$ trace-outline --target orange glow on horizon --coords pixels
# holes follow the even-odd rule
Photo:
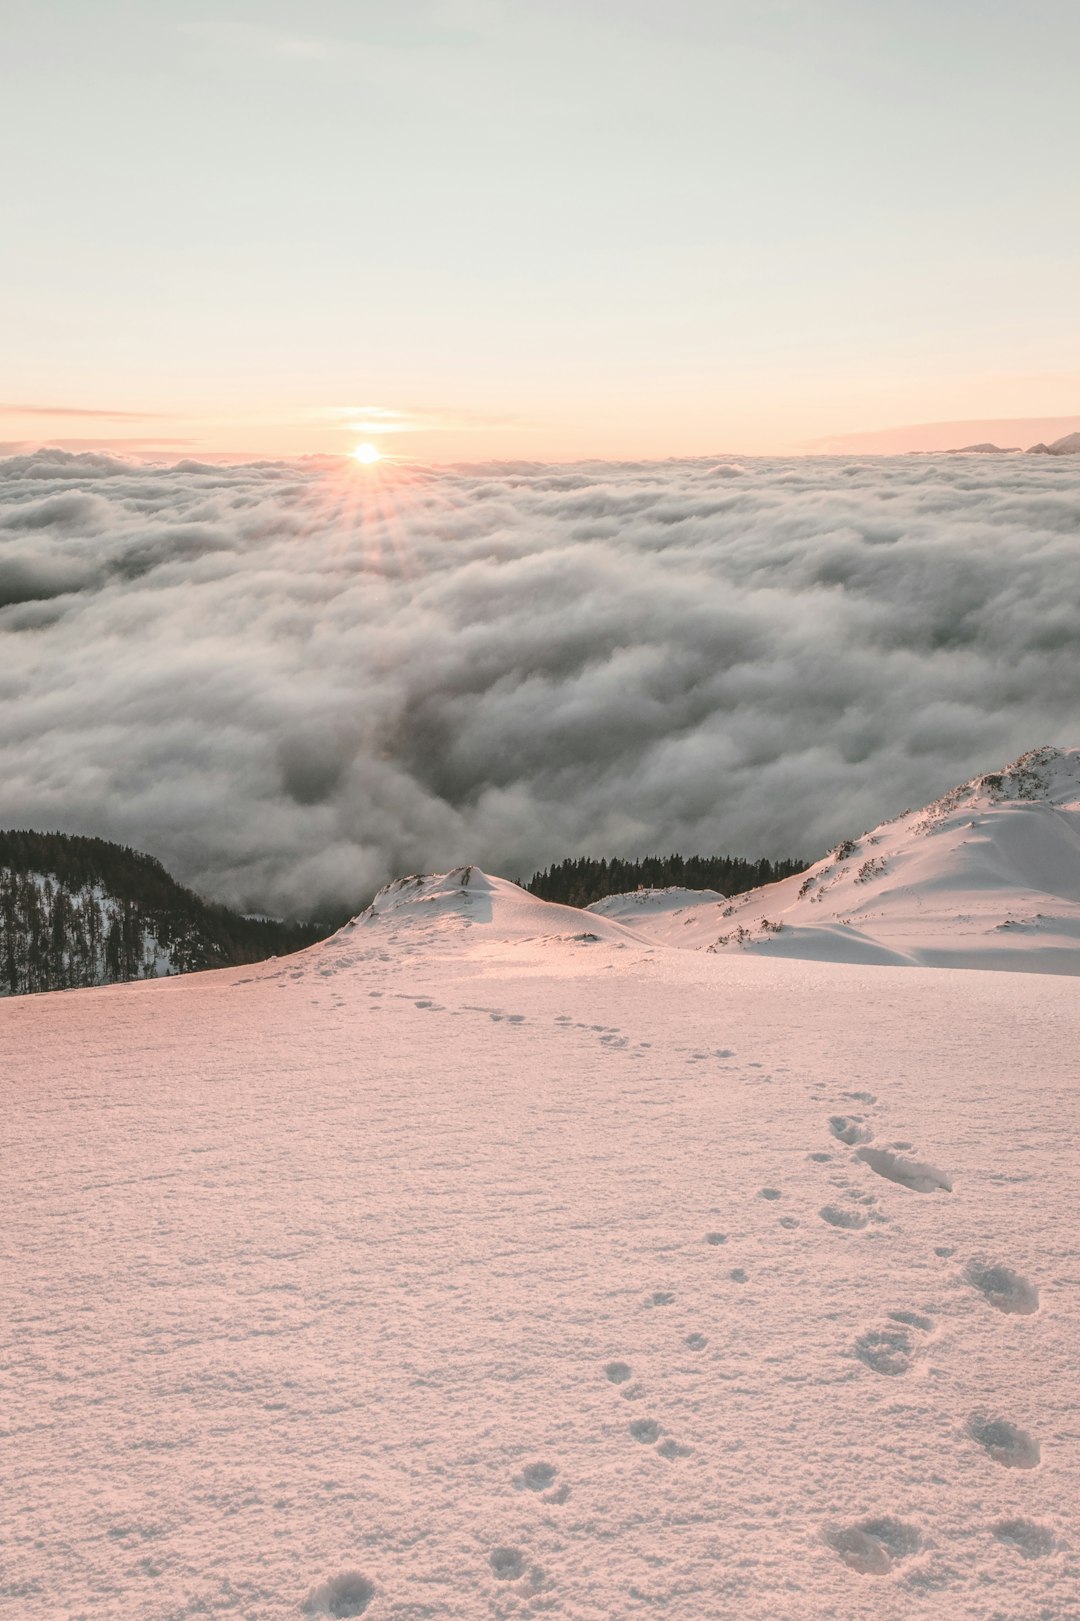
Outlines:
[[[352,455],[355,460],[366,465],[372,465],[382,460],[382,453],[376,445],[370,442],[363,442],[353,450]]]

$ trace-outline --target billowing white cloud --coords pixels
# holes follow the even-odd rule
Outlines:
[[[0,817],[5,824],[97,833],[148,849],[202,892],[249,908],[312,911],[356,905],[391,874],[473,860],[513,878],[570,853],[634,855],[651,849],[816,856],[833,841],[1040,742],[1076,743],[1080,685],[1080,469],[1048,458],[470,466],[378,477],[328,461],[151,468],[47,451],[0,462]]]

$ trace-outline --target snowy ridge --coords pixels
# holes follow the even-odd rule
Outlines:
[[[1080,749],[1035,748],[1000,770],[980,774],[922,809],[906,812],[858,838],[846,840],[802,874],[734,898],[726,904],[699,908],[680,938],[659,930],[656,941],[718,951],[742,950],[836,961],[1080,973]],[[652,934],[647,917],[638,932]]]
[[[389,946],[408,952],[442,947],[452,950],[480,949],[515,941],[537,941],[641,945],[641,938],[615,920],[592,916],[580,909],[544,901],[508,880],[485,874],[477,865],[465,865],[444,874],[414,874],[393,881],[378,892],[371,905],[329,939],[303,953],[307,959],[337,957],[368,946],[378,952]]]
[[[538,940],[721,952],[738,950],[825,961],[902,966],[939,966],[1080,974],[1080,750],[1045,747],[1030,751],[1002,769],[979,774],[923,808],[907,811],[856,839],[846,840],[804,872],[728,900],[711,890],[643,889],[606,897],[582,910],[541,900],[509,881],[488,875],[472,864],[440,875],[411,875],[386,885],[369,907],[335,936],[304,954],[309,960],[359,960],[362,952],[438,950],[481,952],[506,943]]]

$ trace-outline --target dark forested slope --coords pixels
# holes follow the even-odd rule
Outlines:
[[[729,897],[801,872],[807,863],[797,859],[750,861],[730,856],[710,857],[673,855],[648,856],[635,861],[582,858],[570,859],[535,874],[525,887],[544,900],[582,907],[610,895],[631,892],[641,887],[662,888],[713,889]]]
[[[204,900],[175,881],[155,858],[101,839],[17,830],[0,832],[0,995],[61,989],[220,967],[293,952],[311,943],[327,931],[316,926],[250,919]]]

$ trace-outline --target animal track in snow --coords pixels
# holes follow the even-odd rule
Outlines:
[[[540,1461],[526,1465],[514,1483],[520,1489],[525,1489],[537,1492],[546,1491],[553,1483],[558,1472],[557,1467],[549,1463]]]
[[[896,1563],[919,1551],[922,1540],[918,1530],[891,1516],[878,1518],[868,1518],[849,1526],[827,1530],[824,1535],[826,1541],[849,1567],[863,1574],[885,1575]]]
[[[492,1551],[489,1557],[490,1566],[495,1576],[501,1580],[518,1580],[524,1573],[525,1563],[523,1554],[520,1549],[513,1547],[498,1547]]]
[[[707,1337],[699,1332],[694,1332],[685,1337],[684,1344],[689,1348],[693,1350],[701,1350],[707,1347],[708,1343]]]
[[[734,1268],[729,1273],[729,1277],[731,1281],[742,1284],[748,1282],[748,1274],[743,1268]]]
[[[897,1323],[906,1325],[927,1333],[931,1332],[934,1327],[934,1320],[926,1315],[911,1311],[901,1310],[888,1313],[890,1320]]]
[[[610,1361],[604,1369],[608,1380],[615,1384],[623,1384],[631,1378],[632,1371],[629,1365],[621,1361]]]
[[[727,1234],[718,1232],[710,1232],[705,1235],[705,1242],[714,1246],[722,1245],[727,1242]]]
[[[829,1130],[836,1139],[848,1146],[868,1143],[872,1138],[873,1132],[863,1124],[861,1116],[833,1115],[829,1121]]]
[[[854,1209],[846,1209],[833,1205],[827,1205],[821,1209],[819,1213],[822,1219],[834,1227],[846,1230],[862,1230],[868,1225],[869,1217],[863,1211]]]
[[[929,1332],[933,1327],[933,1320],[913,1312],[895,1312],[888,1315],[895,1326],[870,1330],[859,1336],[854,1345],[855,1355],[869,1368],[880,1375],[896,1377],[908,1373],[917,1354],[917,1344],[913,1331]]]
[[[655,1291],[644,1303],[647,1308],[663,1306],[673,1303],[675,1297],[673,1293],[664,1291]]]
[[[783,1228],[788,1230],[796,1228],[800,1225],[798,1219],[792,1216],[784,1216],[779,1218],[778,1225]]]
[[[877,1175],[914,1191],[922,1193],[932,1193],[938,1191],[952,1192],[952,1182],[946,1174],[927,1162],[905,1159],[890,1150],[861,1147],[856,1152],[855,1158],[869,1166]]]
[[[300,1608],[302,1613],[310,1617],[325,1617],[337,1621],[362,1615],[367,1609],[375,1593],[374,1585],[364,1576],[357,1572],[345,1572],[329,1579],[311,1592]]]
[[[991,1528],[993,1534],[999,1541],[1021,1553],[1026,1558],[1044,1557],[1054,1552],[1057,1539],[1050,1529],[1036,1522],[1020,1518],[997,1521]]]
[[[765,1187],[760,1189],[758,1193],[759,1198],[769,1201],[774,1201],[779,1200],[782,1196],[781,1190],[769,1187]]]
[[[983,1295],[991,1305],[1003,1313],[1029,1315],[1039,1309],[1039,1289],[1021,1274],[1004,1265],[991,1265],[978,1261],[972,1261],[965,1270],[964,1279]]]
[[[678,1443],[671,1437],[660,1442],[656,1448],[657,1453],[669,1461],[673,1461],[678,1458],[690,1456],[693,1450],[691,1447]]]
[[[656,1420],[643,1418],[631,1422],[628,1427],[630,1435],[639,1443],[653,1445],[659,1440],[662,1432],[661,1427]]]
[[[983,1448],[994,1461],[1008,1468],[1034,1469],[1040,1462],[1041,1450],[1039,1442],[1027,1432],[1007,1420],[987,1418],[984,1414],[974,1413],[969,1419],[965,1427],[967,1435]]]

